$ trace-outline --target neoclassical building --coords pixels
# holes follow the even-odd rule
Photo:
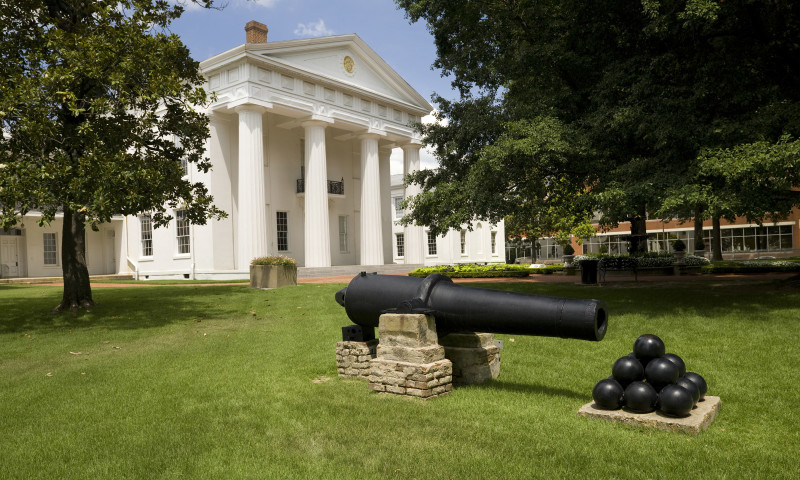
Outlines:
[[[456,232],[432,241],[424,227],[397,225],[395,204],[417,190],[391,184],[390,159],[393,149],[402,149],[404,174],[420,168],[421,139],[412,125],[433,110],[430,104],[355,34],[268,43],[266,26],[254,21],[246,25],[246,43],[204,61],[199,65],[216,100],[208,107],[211,128],[206,151],[213,166],[207,174],[186,167],[190,181],[202,181],[228,218],[203,225],[190,225],[180,210],[171,212],[175,218],[168,227],[154,229],[149,214],[115,219],[96,232],[87,231],[89,273],[132,273],[140,279],[175,278],[246,278],[252,258],[267,255],[284,255],[296,259],[302,267],[325,267],[342,265],[427,264],[457,261],[503,261],[504,248],[502,226],[476,225],[469,234]],[[60,218],[45,228],[37,227],[34,213],[21,228],[0,235],[3,248],[0,257],[0,276],[60,276]],[[476,246],[467,254],[466,243]],[[463,239],[460,249],[456,237]]]

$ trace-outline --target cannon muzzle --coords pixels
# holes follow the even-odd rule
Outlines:
[[[434,315],[439,333],[465,331],[544,336],[601,341],[607,330],[607,316],[605,304],[599,300],[570,299],[460,286],[455,284],[446,275],[434,274],[424,279],[398,276],[361,273],[353,278],[347,287],[337,292],[335,296],[337,302],[344,307],[349,318],[356,324],[366,327],[377,327],[382,313],[422,313]]]

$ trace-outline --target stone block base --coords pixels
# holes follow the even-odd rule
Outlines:
[[[452,364],[449,360],[445,359],[426,364],[420,364],[377,358],[370,362],[369,388],[377,392],[411,396],[426,399],[440,396],[450,393],[452,386]]]
[[[498,377],[500,372],[500,349],[495,343],[493,333],[451,333],[439,338],[439,343],[444,347],[445,357],[453,363],[453,383],[459,385],[478,384]]]
[[[368,379],[370,372],[370,361],[376,357],[376,348],[379,340],[375,339],[366,342],[348,341],[341,341],[336,343],[336,352],[337,368],[339,376]]]
[[[699,402],[688,417],[678,418],[666,416],[658,411],[646,414],[631,413],[624,410],[605,410],[597,408],[593,402],[586,404],[577,411],[579,416],[619,422],[627,424],[673,432],[682,432],[696,435],[707,429],[716,417],[719,411],[721,402],[719,397],[711,396],[706,396],[704,401]]]

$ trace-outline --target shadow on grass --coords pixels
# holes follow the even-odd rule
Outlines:
[[[162,326],[177,322],[246,315],[249,309],[247,296],[255,292],[238,285],[222,286],[194,287],[189,286],[181,287],[97,288],[92,291],[95,307],[88,311],[49,313],[59,302],[63,292],[62,288],[54,286],[38,287],[22,286],[0,287],[0,333],[7,333],[54,328],[88,328],[100,326],[111,329],[136,329]],[[241,297],[242,307],[238,305],[236,299]]]
[[[586,399],[586,392],[577,392],[572,390],[539,384],[526,384],[511,382],[496,379],[481,384],[473,385],[456,386],[457,389],[468,388],[493,390],[497,390],[517,393],[521,393],[526,395],[537,394],[551,396],[565,397],[575,399]]]

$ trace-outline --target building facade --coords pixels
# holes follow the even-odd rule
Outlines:
[[[393,149],[402,149],[404,174],[420,169],[421,138],[412,126],[432,111],[432,106],[355,34],[275,42],[267,42],[267,27],[252,21],[246,27],[246,43],[201,62],[200,69],[216,99],[206,108],[211,122],[207,153],[213,166],[207,174],[187,167],[188,180],[204,182],[218,207],[228,213],[227,219],[191,226],[180,209],[170,212],[174,218],[167,227],[155,228],[147,211],[137,216],[115,219],[97,232],[87,231],[87,252],[90,274],[131,273],[142,279],[175,278],[222,279],[247,278],[251,259],[272,254],[293,257],[301,267],[327,267],[341,265],[427,264],[460,261],[503,261],[489,252],[503,251],[502,229],[479,223],[473,232],[457,232],[431,242],[423,226],[398,227],[393,197],[417,194],[415,187],[391,186],[390,157]],[[46,227],[38,227],[35,217],[25,217],[20,228],[0,234],[0,276],[60,276],[60,218]]]

